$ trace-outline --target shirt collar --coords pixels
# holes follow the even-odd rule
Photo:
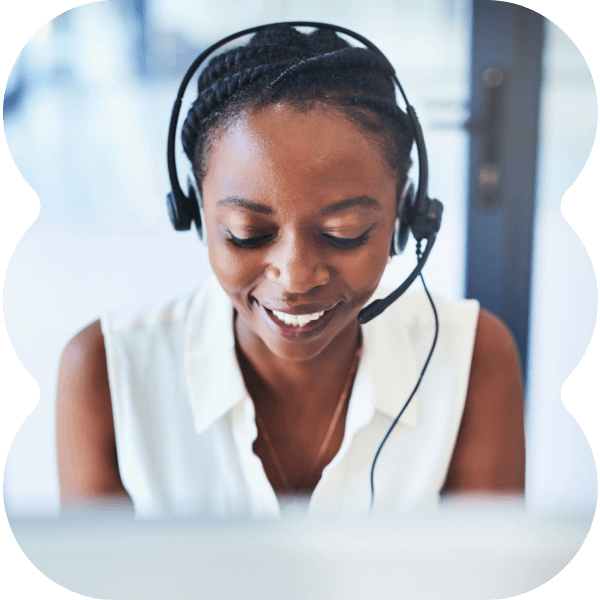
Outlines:
[[[389,307],[379,316],[363,326],[363,354],[360,365],[370,380],[373,408],[391,418],[396,417],[410,396],[418,379],[419,373],[415,355],[415,349],[410,337],[408,326],[403,318],[402,297]],[[416,427],[418,423],[420,396],[418,389],[399,421],[403,426]],[[385,297],[389,291],[379,287],[372,299]]]
[[[185,345],[185,373],[196,433],[201,433],[236,405],[248,396],[236,357],[233,327],[233,305],[213,274],[192,300],[187,325]],[[363,350],[352,395],[353,404],[362,402],[368,413],[370,407],[394,419],[410,395],[418,377],[417,367],[407,325],[399,318],[402,313],[397,308],[398,301],[381,316],[363,326]],[[417,392],[400,420],[401,425],[414,428],[418,423],[419,392]],[[372,298],[385,296],[386,291],[379,288]]]

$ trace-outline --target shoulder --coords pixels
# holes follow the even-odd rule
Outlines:
[[[79,376],[91,370],[97,374],[102,370],[102,363],[105,359],[104,340],[102,332],[100,320],[96,320],[84,328],[73,337],[66,345],[61,358],[60,371],[63,375],[72,375]]]
[[[516,343],[509,329],[498,317],[483,309],[479,313],[475,335],[468,387],[463,416],[446,483],[447,491],[464,492],[469,491],[522,492],[524,485],[525,453],[524,430],[524,392],[520,361]]]
[[[85,402],[87,406],[110,402],[110,398],[104,341],[100,320],[98,319],[84,328],[73,336],[66,345],[62,353],[58,374],[58,394],[57,399],[59,410],[66,402],[81,404]]]
[[[57,390],[56,419],[57,452],[60,488],[63,504],[78,504],[82,499],[99,494],[125,494],[119,476],[111,400],[103,337],[100,321],[94,321],[74,336],[66,345],[60,363]]]
[[[59,421],[61,417],[70,419],[67,423],[60,422],[56,425],[72,425],[74,417],[80,418],[86,413],[93,413],[94,421],[87,424],[97,430],[112,422],[110,395],[103,334],[101,328],[100,321],[96,320],[76,334],[67,344],[62,354],[59,370],[57,392],[57,410]]]
[[[488,369],[511,368],[519,367],[519,358],[516,344],[512,333],[503,321],[485,309],[480,309],[476,330],[473,354],[473,360],[480,364],[474,366],[481,366],[485,365]],[[492,363],[490,359],[495,359]]]
[[[63,351],[59,368],[57,399],[57,408],[61,409],[65,403],[76,404],[77,409],[92,405],[108,414],[110,407],[110,398],[104,341],[100,321],[96,320],[76,334],[67,344]]]
[[[475,336],[466,404],[466,417],[477,411],[485,411],[487,415],[493,411],[523,410],[523,381],[520,357],[513,335],[507,326],[496,316],[485,310],[480,310]]]
[[[520,356],[513,335],[504,322],[496,316],[482,308],[479,313],[475,334],[467,397],[468,409],[473,407],[475,397],[479,398],[476,406],[480,406],[487,402],[495,402],[503,389],[506,392],[502,398],[502,404],[512,402],[522,404],[523,387]]]

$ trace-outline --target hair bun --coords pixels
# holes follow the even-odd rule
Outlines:
[[[311,47],[316,50],[317,54],[346,49],[351,47],[349,43],[339,36],[335,31],[328,29],[322,29],[317,29],[307,36],[311,42]]]
[[[261,46],[265,45],[278,46],[296,49],[299,58],[306,58],[329,52],[345,49],[351,47],[349,43],[339,36],[335,31],[322,28],[318,28],[308,34],[298,31],[295,27],[288,25],[270,27],[256,33],[249,42],[249,46]]]
[[[300,49],[307,49],[308,45],[307,36],[303,34],[290,25],[276,26],[264,29],[254,34],[249,43],[250,46],[272,45],[292,47]]]

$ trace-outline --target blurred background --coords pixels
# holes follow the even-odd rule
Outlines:
[[[444,224],[424,274],[431,289],[450,298],[473,297],[508,322],[517,340],[526,376],[527,473],[526,501],[530,509],[554,513],[592,514],[597,500],[597,477],[592,453],[583,432],[561,403],[560,386],[579,361],[591,337],[597,310],[597,292],[592,265],[582,244],[561,216],[560,201],[587,161],[596,132],[597,102],[591,75],[578,49],[560,29],[534,12],[508,3],[483,0],[343,0],[302,1],[290,0],[112,0],[90,4],[66,12],[39,30],[24,48],[12,72],[4,98],[4,124],[9,147],[18,168],[41,200],[41,214],[16,248],[5,279],[4,310],[9,335],[19,358],[40,385],[40,403],[17,433],[4,472],[4,497],[8,516],[53,516],[60,511],[53,422],[59,355],[70,337],[106,310],[155,305],[198,288],[210,272],[206,253],[194,233],[173,232],[166,213],[165,195],[169,188],[165,157],[169,115],[183,73],[199,52],[225,35],[256,24],[295,19],[331,22],[356,30],[376,43],[390,59],[423,126],[429,156],[430,194],[444,202]],[[414,265],[410,244],[404,255],[391,261],[383,282],[394,287]],[[185,156],[179,150],[181,175],[185,176]]]

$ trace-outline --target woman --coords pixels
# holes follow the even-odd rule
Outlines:
[[[214,57],[198,78],[199,93],[183,126],[182,139],[201,198],[202,230],[215,276],[193,298],[181,299],[159,311],[122,317],[107,315],[79,332],[65,348],[59,372],[57,415],[58,460],[62,502],[75,505],[103,498],[131,499],[138,515],[192,514],[278,516],[278,497],[291,493],[311,494],[309,511],[361,515],[369,512],[369,471],[379,443],[414,388],[434,334],[434,318],[423,292],[407,294],[362,328],[356,316],[371,297],[383,294],[377,287],[389,258],[398,217],[404,219],[412,134],[409,120],[396,104],[389,66],[372,50],[351,47],[335,33],[322,27],[307,35],[290,26],[262,29],[247,44]],[[418,392],[384,446],[377,464],[374,510],[391,511],[436,504],[440,493],[493,492],[522,493],[524,486],[523,388],[517,351],[511,334],[501,322],[472,301],[448,302],[436,297],[440,323],[438,343]]]

